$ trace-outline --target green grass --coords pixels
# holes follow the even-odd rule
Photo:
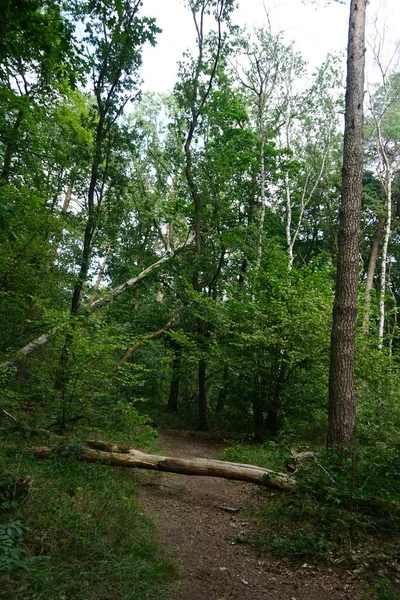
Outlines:
[[[164,558],[156,540],[152,523],[144,514],[138,503],[134,472],[76,461],[73,456],[56,457],[40,461],[22,452],[2,450],[0,460],[2,465],[0,487],[2,491],[0,518],[0,540],[4,540],[0,552],[1,587],[0,597],[9,600],[163,600],[169,583],[176,575],[176,567]],[[27,474],[33,479],[30,493],[21,497],[12,482],[18,477],[24,478]]]

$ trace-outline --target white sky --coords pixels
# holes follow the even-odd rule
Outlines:
[[[268,11],[274,33],[283,32],[286,43],[295,40],[295,46],[313,68],[322,63],[328,52],[337,52],[344,51],[346,47],[349,10],[349,0],[342,4],[336,1],[318,0],[314,3],[308,0],[266,0],[238,0],[239,8],[234,14],[234,22],[251,30],[254,26],[261,27],[266,21],[265,9]],[[158,92],[171,91],[177,78],[177,64],[186,48],[194,48],[195,32],[190,12],[184,5],[183,0],[144,0],[142,14],[157,18],[157,24],[163,31],[158,37],[157,47],[153,48],[148,45],[144,49],[142,75],[144,79],[143,89]],[[392,52],[400,23],[400,0],[372,0],[367,8],[370,36],[373,29],[372,24],[376,15],[379,15],[378,29],[382,31],[386,22],[386,45],[388,53]],[[367,51],[367,70],[370,78],[374,79],[374,72],[371,57]]]

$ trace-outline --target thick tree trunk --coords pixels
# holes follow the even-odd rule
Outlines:
[[[218,460],[206,459],[186,459],[146,454],[129,447],[121,447],[103,442],[87,442],[90,447],[82,449],[78,456],[80,460],[91,462],[98,462],[113,466],[133,468],[138,468],[196,476],[206,476],[217,477],[248,482],[264,486],[273,489],[294,489],[296,485],[295,479],[289,475],[251,465],[232,463]],[[38,458],[43,458],[54,455],[58,448],[52,447],[37,447],[28,449]]]
[[[356,440],[356,413],[354,367],[359,268],[359,246],[363,161],[363,111],[364,89],[365,39],[365,17],[367,0],[351,0],[350,10],[347,73],[346,103],[340,224],[336,287],[331,338],[331,351],[329,389],[329,410],[328,445],[354,444]]]

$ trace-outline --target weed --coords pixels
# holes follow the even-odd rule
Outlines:
[[[0,569],[2,573],[2,585],[0,597],[9,600],[58,600],[62,598],[78,600],[104,600],[114,598],[125,600],[164,599],[167,583],[175,576],[176,568],[164,558],[155,540],[152,522],[145,517],[137,501],[135,477],[133,473],[114,469],[105,465],[89,464],[74,459],[79,447],[76,443],[65,445],[65,451],[41,462],[25,453],[16,461],[16,452],[3,452],[4,480],[11,480],[17,470],[19,478],[29,474],[33,483],[29,497],[22,502],[17,499],[0,514]]]

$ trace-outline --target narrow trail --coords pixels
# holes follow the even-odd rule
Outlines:
[[[361,600],[362,595],[356,584],[356,579],[351,573],[318,568],[307,565],[293,564],[260,554],[246,541],[252,538],[254,528],[248,510],[258,501],[255,487],[249,484],[208,477],[190,477],[182,475],[145,472],[140,474],[141,489],[140,496],[141,503],[146,513],[154,519],[165,552],[180,568],[180,580],[171,588],[170,600]],[[215,441],[184,432],[168,431],[160,433],[161,442],[167,452],[174,456],[214,458],[222,445]]]

